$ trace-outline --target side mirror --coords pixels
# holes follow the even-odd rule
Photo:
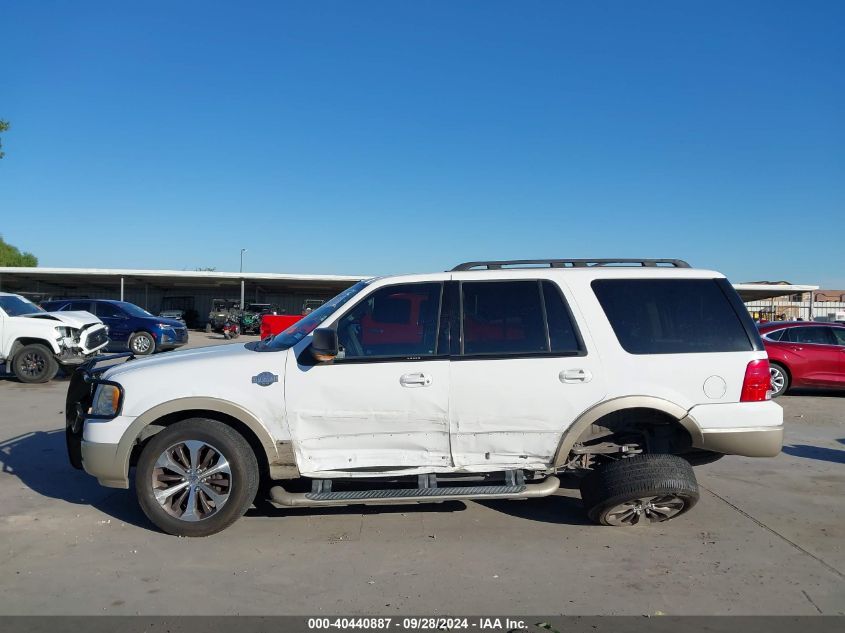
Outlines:
[[[312,353],[316,360],[324,362],[333,360],[338,354],[339,347],[337,333],[334,329],[328,328],[318,328],[313,332],[311,349]]]

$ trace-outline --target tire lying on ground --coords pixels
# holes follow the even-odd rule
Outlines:
[[[59,365],[50,349],[42,344],[34,343],[23,346],[15,355],[12,364],[13,371],[18,380],[25,383],[43,383],[52,380],[58,372]]]
[[[593,521],[602,525],[623,526],[661,522],[677,517],[692,508],[699,499],[698,485],[691,465],[681,457],[665,454],[644,454],[604,464],[584,478],[581,483],[581,496],[589,517]]]
[[[154,436],[141,451],[136,470],[135,487],[140,506],[148,518],[165,533],[190,537],[208,536],[220,531],[232,524],[245,513],[255,498],[259,482],[258,466],[255,454],[246,439],[234,429],[216,420],[196,418],[172,424]]]

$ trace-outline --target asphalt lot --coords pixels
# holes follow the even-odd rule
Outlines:
[[[175,538],[155,531],[138,508],[132,491],[99,488],[94,479],[68,466],[64,448],[63,409],[66,381],[58,379],[47,385],[24,385],[3,377],[0,392],[0,614],[439,614],[844,614],[845,603],[845,394],[792,395],[779,399],[788,424],[785,451],[774,459],[727,458],[697,469],[703,498],[689,514],[665,525],[631,529],[603,528],[586,523],[576,491],[563,489],[557,496],[539,500],[314,510],[255,509],[223,533],[204,539]],[[223,343],[222,336],[191,332],[191,346]]]

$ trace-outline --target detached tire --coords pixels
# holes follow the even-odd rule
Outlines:
[[[667,521],[685,513],[695,505],[699,498],[698,485],[691,465],[681,457],[665,454],[642,454],[606,464],[588,475],[581,481],[581,496],[589,517],[593,521],[602,525],[615,526],[626,526]]]
[[[45,383],[53,379],[58,372],[59,366],[51,350],[42,344],[29,344],[22,347],[15,355],[12,365],[15,376],[23,383]]]
[[[156,342],[152,335],[146,332],[136,332],[130,336],[128,343],[129,350],[136,356],[143,356],[153,354],[156,348]]]
[[[232,428],[218,421],[197,418],[175,423],[156,434],[145,446],[139,458],[136,471],[135,486],[140,506],[148,518],[164,532],[179,536],[194,537],[207,536],[221,531],[233,523],[245,513],[255,498],[260,480],[256,456],[245,438]]]

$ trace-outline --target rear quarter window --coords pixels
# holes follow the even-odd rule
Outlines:
[[[630,354],[666,354],[752,351],[755,347],[746,327],[736,309],[734,300],[726,294],[734,291],[725,281],[726,289],[715,279],[606,279],[592,281],[593,290],[607,317],[621,346]]]

